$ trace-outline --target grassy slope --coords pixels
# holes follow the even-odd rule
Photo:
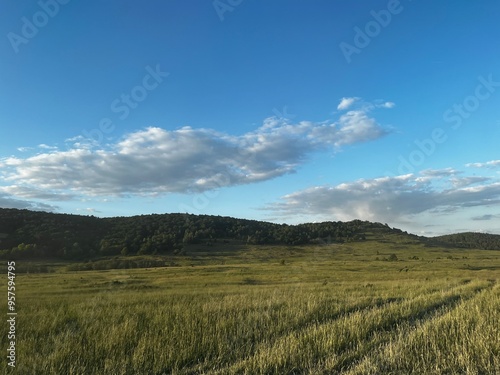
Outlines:
[[[500,260],[498,251],[471,250],[430,247],[402,235],[368,233],[368,241],[341,245],[329,244],[299,247],[267,246],[247,246],[234,242],[210,247],[190,245],[183,256],[174,258],[177,266],[146,269],[68,272],[66,266],[60,264],[56,273],[19,275],[17,279],[18,333],[17,339],[18,367],[14,373],[73,374],[326,374],[344,373],[355,374],[408,373],[427,374],[456,373],[489,374],[500,373],[500,288],[496,281],[500,275]],[[0,347],[7,348],[6,325],[1,325]],[[384,261],[394,253],[398,261]]]

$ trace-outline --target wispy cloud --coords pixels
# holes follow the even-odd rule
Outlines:
[[[84,212],[93,214],[96,213],[100,213],[102,212],[98,210],[93,208],[85,208],[83,209],[77,208],[76,211]]]
[[[482,163],[472,163],[466,164],[466,167],[481,168],[495,168],[500,167],[500,160],[494,160],[490,161]]]
[[[472,176],[470,177],[453,178],[450,180],[454,187],[459,188],[461,188],[469,186],[476,184],[487,182],[491,180],[491,178],[487,177]]]
[[[67,201],[75,199],[75,195],[68,193],[58,193],[43,189],[38,188],[31,186],[21,186],[16,184],[8,186],[0,186],[0,192],[11,196],[15,196],[19,198],[30,199],[39,199],[53,201]]]
[[[379,108],[391,109],[391,108],[395,107],[395,103],[390,101],[376,100],[371,102],[365,101],[359,97],[344,97],[340,99],[340,102],[337,107],[337,110],[342,111],[349,109],[355,108],[358,110],[367,112],[374,109]]]
[[[153,194],[174,192],[187,193],[196,193],[220,187],[253,183],[267,180],[294,172],[298,166],[304,164],[312,152],[331,149],[338,151],[342,147],[379,138],[388,133],[369,113],[370,109],[359,109],[342,114],[337,120],[318,123],[307,121],[293,123],[288,119],[268,118],[258,130],[241,135],[232,135],[209,129],[195,129],[188,127],[170,131],[157,127],[151,127],[125,135],[120,141],[103,147],[75,137],[67,150],[60,150],[44,147],[49,151],[25,158],[11,157],[0,160],[0,176],[11,185],[3,190],[18,197],[49,199],[70,199],[76,194],[99,195]]]
[[[454,176],[462,172],[460,172],[452,168],[447,168],[443,169],[427,169],[420,172],[420,175],[425,176],[436,178],[437,177],[443,177]]]
[[[17,147],[17,150],[20,152],[26,152],[34,150],[37,148],[43,150],[56,150],[59,148],[56,146],[50,146],[46,144],[40,144],[35,147]]]
[[[384,108],[392,108],[396,105],[395,104],[394,102],[385,102],[380,105],[380,106]]]
[[[45,211],[58,211],[58,206],[48,204],[44,203],[26,200],[18,199],[12,195],[6,194],[0,192],[0,207],[5,208],[10,208],[25,209]]]
[[[34,148],[31,147],[18,147],[17,150],[21,152],[25,152],[30,151]]]
[[[485,214],[483,215],[472,217],[472,220],[477,221],[488,221],[498,219],[500,219],[500,214]]]
[[[39,143],[38,148],[48,150],[56,150],[59,148],[56,146],[50,146],[46,144],[40,144]]]
[[[357,97],[343,97],[340,101],[339,105],[337,107],[338,110],[345,110],[352,106],[352,105],[361,98]]]

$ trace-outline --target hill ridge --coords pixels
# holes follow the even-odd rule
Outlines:
[[[388,235],[403,236],[407,242],[419,242],[425,245],[445,245],[450,246],[500,249],[500,235],[491,235],[487,236],[458,234],[431,238],[414,235],[378,222],[354,220],[348,222],[330,221],[292,225],[214,215],[198,215],[183,213],[155,214],[101,218],[90,216],[26,210],[0,208],[0,257],[12,259],[45,258],[79,259],[118,255],[181,254],[185,245],[193,243],[204,243],[211,246],[218,241],[234,240],[253,245],[265,244],[302,245],[317,243],[340,243],[362,241],[375,238],[383,242],[392,240],[384,238]]]

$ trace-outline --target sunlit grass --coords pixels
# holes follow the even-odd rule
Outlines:
[[[271,246],[234,249],[231,256],[221,255],[215,249],[205,255],[193,249],[173,266],[147,269],[68,272],[64,265],[54,273],[21,275],[17,277],[18,312],[16,373],[25,374],[330,374],[340,373],[359,374],[407,373],[424,374],[456,373],[487,374],[499,372],[500,334],[500,290],[496,282],[500,268],[499,252],[429,248],[413,244],[386,244],[370,241],[358,244],[313,246],[298,248]],[[7,348],[6,336],[2,330],[1,346]],[[387,261],[392,253],[399,260]]]

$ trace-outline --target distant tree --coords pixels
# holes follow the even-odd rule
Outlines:
[[[388,258],[388,261],[398,261],[398,259],[397,255],[393,253],[394,254],[390,254]]]

